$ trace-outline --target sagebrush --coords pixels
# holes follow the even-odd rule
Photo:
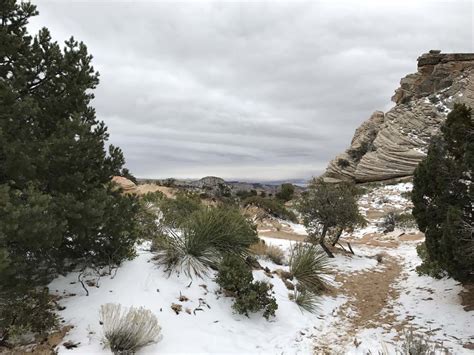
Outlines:
[[[103,333],[106,340],[106,343],[114,354],[129,354],[134,353],[145,346],[158,341],[160,336],[161,328],[155,315],[151,311],[141,307],[137,308],[133,307],[129,308],[124,307],[119,304],[108,303],[101,306],[100,313],[100,317],[103,327]]]

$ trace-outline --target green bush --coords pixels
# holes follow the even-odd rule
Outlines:
[[[350,166],[350,162],[346,159],[342,158],[339,158],[337,161],[337,165],[341,168],[345,168],[349,166]]]
[[[228,255],[224,257],[219,265],[216,281],[219,286],[227,291],[232,293],[236,295],[240,294],[241,291],[246,289],[253,281],[253,277],[251,269],[240,257],[233,255]]]
[[[153,203],[157,205],[159,205],[166,197],[164,193],[160,191],[156,191],[152,192],[148,192],[145,194],[141,196],[141,200],[145,202]]]
[[[472,194],[474,162],[474,122],[472,109],[463,104],[455,104],[441,128],[441,135],[431,140],[427,155],[423,161],[418,165],[414,173],[412,200],[414,205],[413,212],[420,230],[425,234],[426,251],[431,261],[435,261],[454,278],[463,282],[474,281],[474,236],[473,232],[474,218],[472,211],[473,192]]]
[[[395,228],[406,229],[415,228],[417,227],[415,219],[411,213],[399,213],[392,211],[386,214],[382,219],[380,226],[384,229],[384,233],[391,232],[395,230]]]
[[[114,354],[133,354],[138,350],[151,343],[158,341],[161,330],[156,317],[152,312],[143,308],[136,308],[132,307],[128,309],[123,309],[121,305],[109,303],[101,306],[100,313],[100,318],[103,325],[104,336],[107,344]]]
[[[29,332],[37,334],[44,335],[50,330],[58,325],[58,319],[55,310],[55,306],[46,288],[41,291],[31,290],[21,293],[2,295],[0,302],[0,342],[8,342],[21,335]]]
[[[254,313],[263,310],[263,317],[268,320],[271,316],[275,316],[275,312],[278,308],[275,298],[271,294],[272,285],[262,281],[257,281],[250,284],[247,289],[236,297],[233,307],[236,312],[248,316],[249,312]]]
[[[431,259],[426,248],[426,244],[423,242],[417,246],[417,251],[418,255],[422,261],[421,265],[417,266],[416,270],[419,275],[427,275],[439,279],[443,277],[446,273],[441,267],[438,262]]]
[[[257,196],[257,191],[253,189],[249,190],[241,190],[236,192],[236,196],[243,200],[249,197],[256,196]]]
[[[295,190],[294,186],[290,183],[285,183],[280,186],[280,190],[277,192],[275,196],[276,198],[285,202],[291,200],[294,194]]]
[[[274,216],[285,220],[289,220],[296,223],[297,219],[296,215],[292,211],[287,209],[281,201],[275,199],[260,197],[262,196],[253,196],[245,199],[243,202],[244,207],[251,205],[253,205],[263,209],[268,213]]]
[[[204,208],[199,197],[199,196],[182,192],[179,192],[174,199],[170,198],[165,198],[159,203],[159,207],[162,213],[161,224],[172,228],[178,228],[189,218],[191,214]]]
[[[253,282],[253,276],[250,267],[240,258],[234,255],[226,255],[220,263],[217,276],[216,281],[220,287],[229,292],[235,297],[233,308],[236,312],[247,316],[251,313],[259,312],[263,310],[263,316],[268,320],[270,316],[275,316],[275,312],[278,307],[275,299],[271,294],[272,285],[265,282],[259,281]]]
[[[208,268],[215,268],[223,255],[232,254],[242,257],[247,256],[249,247],[258,240],[255,228],[238,210],[230,208],[214,208],[208,207],[195,212],[181,225],[180,232],[176,232],[170,229],[153,244],[158,251],[155,258],[160,265],[166,266],[169,271],[174,269],[181,270],[189,277],[193,275],[200,276],[206,274]]]

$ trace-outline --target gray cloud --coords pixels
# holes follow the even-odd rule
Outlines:
[[[86,43],[94,57],[94,64],[102,76],[94,103],[99,118],[105,121],[111,134],[111,142],[124,150],[128,166],[138,177],[196,177],[216,175],[228,178],[273,180],[291,178],[305,178],[321,173],[329,160],[347,146],[356,127],[376,109],[386,110],[391,106],[390,99],[401,77],[416,70],[416,57],[434,47],[449,52],[473,51],[473,9],[471,1],[365,1],[257,2],[197,1],[191,2],[51,1],[36,1],[41,14],[29,24],[32,32],[46,25],[55,39],[61,41],[72,35]]]

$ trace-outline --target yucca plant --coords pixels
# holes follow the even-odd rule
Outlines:
[[[305,243],[298,243],[293,246],[290,253],[289,268],[291,274],[304,289],[317,295],[319,294],[327,288],[328,281],[328,275],[330,274],[328,257],[321,247]]]
[[[101,306],[100,313],[100,319],[103,325],[103,331],[106,343],[114,354],[132,354],[143,347],[151,343],[158,341],[161,329],[158,323],[156,316],[149,310],[142,308],[129,308],[123,307],[119,304],[108,303]]]
[[[297,286],[294,291],[293,300],[294,298],[295,303],[299,306],[301,310],[304,310],[311,313],[316,313],[319,309],[320,302],[318,296],[312,292],[303,289],[299,290]]]
[[[256,232],[252,225],[242,216],[238,210],[226,208],[206,208],[191,214],[186,222],[184,222],[179,232],[170,229],[160,241],[154,245],[158,251],[155,258],[160,265],[165,265],[169,271],[175,270],[182,271],[189,277],[195,275],[199,277],[206,275],[209,268],[216,268],[223,255],[233,254],[242,257],[247,256],[249,246],[257,240]]]

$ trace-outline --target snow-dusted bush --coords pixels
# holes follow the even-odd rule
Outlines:
[[[223,259],[219,266],[219,269],[216,280],[220,287],[225,290],[228,294],[235,297],[233,308],[236,312],[247,316],[252,313],[263,311],[263,315],[267,320],[271,316],[275,316],[275,312],[278,307],[275,299],[271,294],[272,285],[265,282],[259,281],[253,282],[253,277],[251,269],[240,257],[233,255],[226,255]]]
[[[416,221],[411,213],[397,213],[393,211],[389,211],[382,219],[382,223],[381,221],[380,226],[384,229],[384,233],[391,232],[395,230],[395,228],[405,229],[416,228]]]
[[[420,355],[445,354],[449,355],[450,353],[447,349],[442,346],[429,341],[428,336],[419,333],[415,333],[411,328],[409,331],[404,333],[403,342],[400,349],[397,353],[401,355]]]
[[[151,343],[158,341],[161,329],[158,323],[156,316],[149,310],[142,308],[127,308],[123,307],[119,304],[108,303],[101,306],[100,313],[100,318],[103,325],[103,331],[106,342],[114,354],[130,354]]]
[[[155,258],[160,265],[166,266],[169,271],[173,270],[182,271],[189,277],[195,275],[199,277],[206,274],[209,268],[216,268],[223,255],[232,254],[242,257],[247,255],[249,246],[257,241],[257,235],[254,228],[238,210],[229,208],[206,208],[193,213],[183,224],[179,232],[171,230],[158,242],[153,245],[158,251]]]
[[[305,243],[298,243],[292,247],[290,254],[289,266],[291,275],[297,280],[300,285],[300,289],[304,289],[317,295],[327,288],[328,276],[330,272],[328,265],[328,257],[321,247]]]

